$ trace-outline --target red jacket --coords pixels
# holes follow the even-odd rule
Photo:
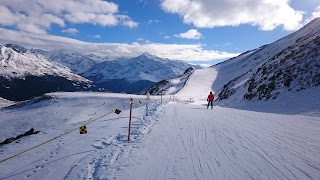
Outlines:
[[[211,92],[208,96],[207,100],[209,101],[213,101],[214,100],[214,96]]]

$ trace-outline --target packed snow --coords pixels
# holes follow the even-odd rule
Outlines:
[[[214,109],[206,109],[206,97],[215,85],[215,80],[218,70],[214,68],[196,70],[189,78],[184,88],[174,96],[163,96],[162,103],[159,96],[151,96],[150,101],[144,96],[125,94],[91,93],[57,93],[49,94],[44,98],[37,100],[24,102],[0,109],[0,124],[3,128],[0,133],[0,142],[10,137],[15,137],[33,128],[40,133],[24,137],[9,144],[0,146],[0,161],[67,132],[73,131],[65,135],[33,149],[0,163],[0,179],[160,179],[175,179],[179,180],[198,179],[320,179],[320,129],[319,92],[318,88],[309,89],[307,93],[301,92],[293,95],[300,95],[306,98],[296,98],[290,97],[264,102],[243,103],[237,107],[231,108],[219,102],[215,102]],[[130,99],[133,98],[131,141],[127,141]],[[80,135],[77,128],[95,119],[95,121],[87,125],[88,133]],[[292,109],[286,107],[286,103],[304,107]],[[122,110],[119,116],[113,112],[116,108]]]
[[[212,68],[204,68],[206,69],[201,69],[194,71],[192,75],[191,75],[186,83],[186,84],[176,95],[179,99],[183,99],[186,100],[189,98],[197,100],[202,100],[206,101],[208,95],[211,90],[212,92],[211,87],[215,78],[216,80],[217,73],[216,69]]]

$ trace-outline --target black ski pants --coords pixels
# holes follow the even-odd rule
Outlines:
[[[211,110],[213,107],[213,101],[208,101],[207,109],[209,106],[210,104],[211,106]]]

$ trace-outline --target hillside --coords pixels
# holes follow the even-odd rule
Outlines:
[[[320,80],[320,28],[320,18],[314,20],[298,31],[273,43],[243,54],[226,62],[213,67],[219,72],[217,75],[217,80],[212,87],[218,94],[220,102],[224,100],[231,101],[264,100],[275,99],[284,94],[291,92],[298,92],[306,89],[315,88],[319,88]],[[225,82],[228,78],[228,82]]]
[[[173,95],[180,91],[183,87],[185,84],[190,75],[194,72],[194,68],[190,67],[182,74],[184,75],[180,75],[174,78],[169,79],[160,81],[161,82],[156,83],[156,85],[155,85],[146,91],[148,92],[152,95]]]

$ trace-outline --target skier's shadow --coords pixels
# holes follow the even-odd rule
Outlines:
[[[200,105],[205,107],[203,108],[203,107],[199,108],[201,107],[197,108],[189,108],[192,109],[202,109],[206,108],[204,109],[207,109],[207,105],[209,104],[202,104]],[[211,109],[211,107],[210,105],[208,109]],[[213,107],[214,107],[214,106],[213,105]]]

